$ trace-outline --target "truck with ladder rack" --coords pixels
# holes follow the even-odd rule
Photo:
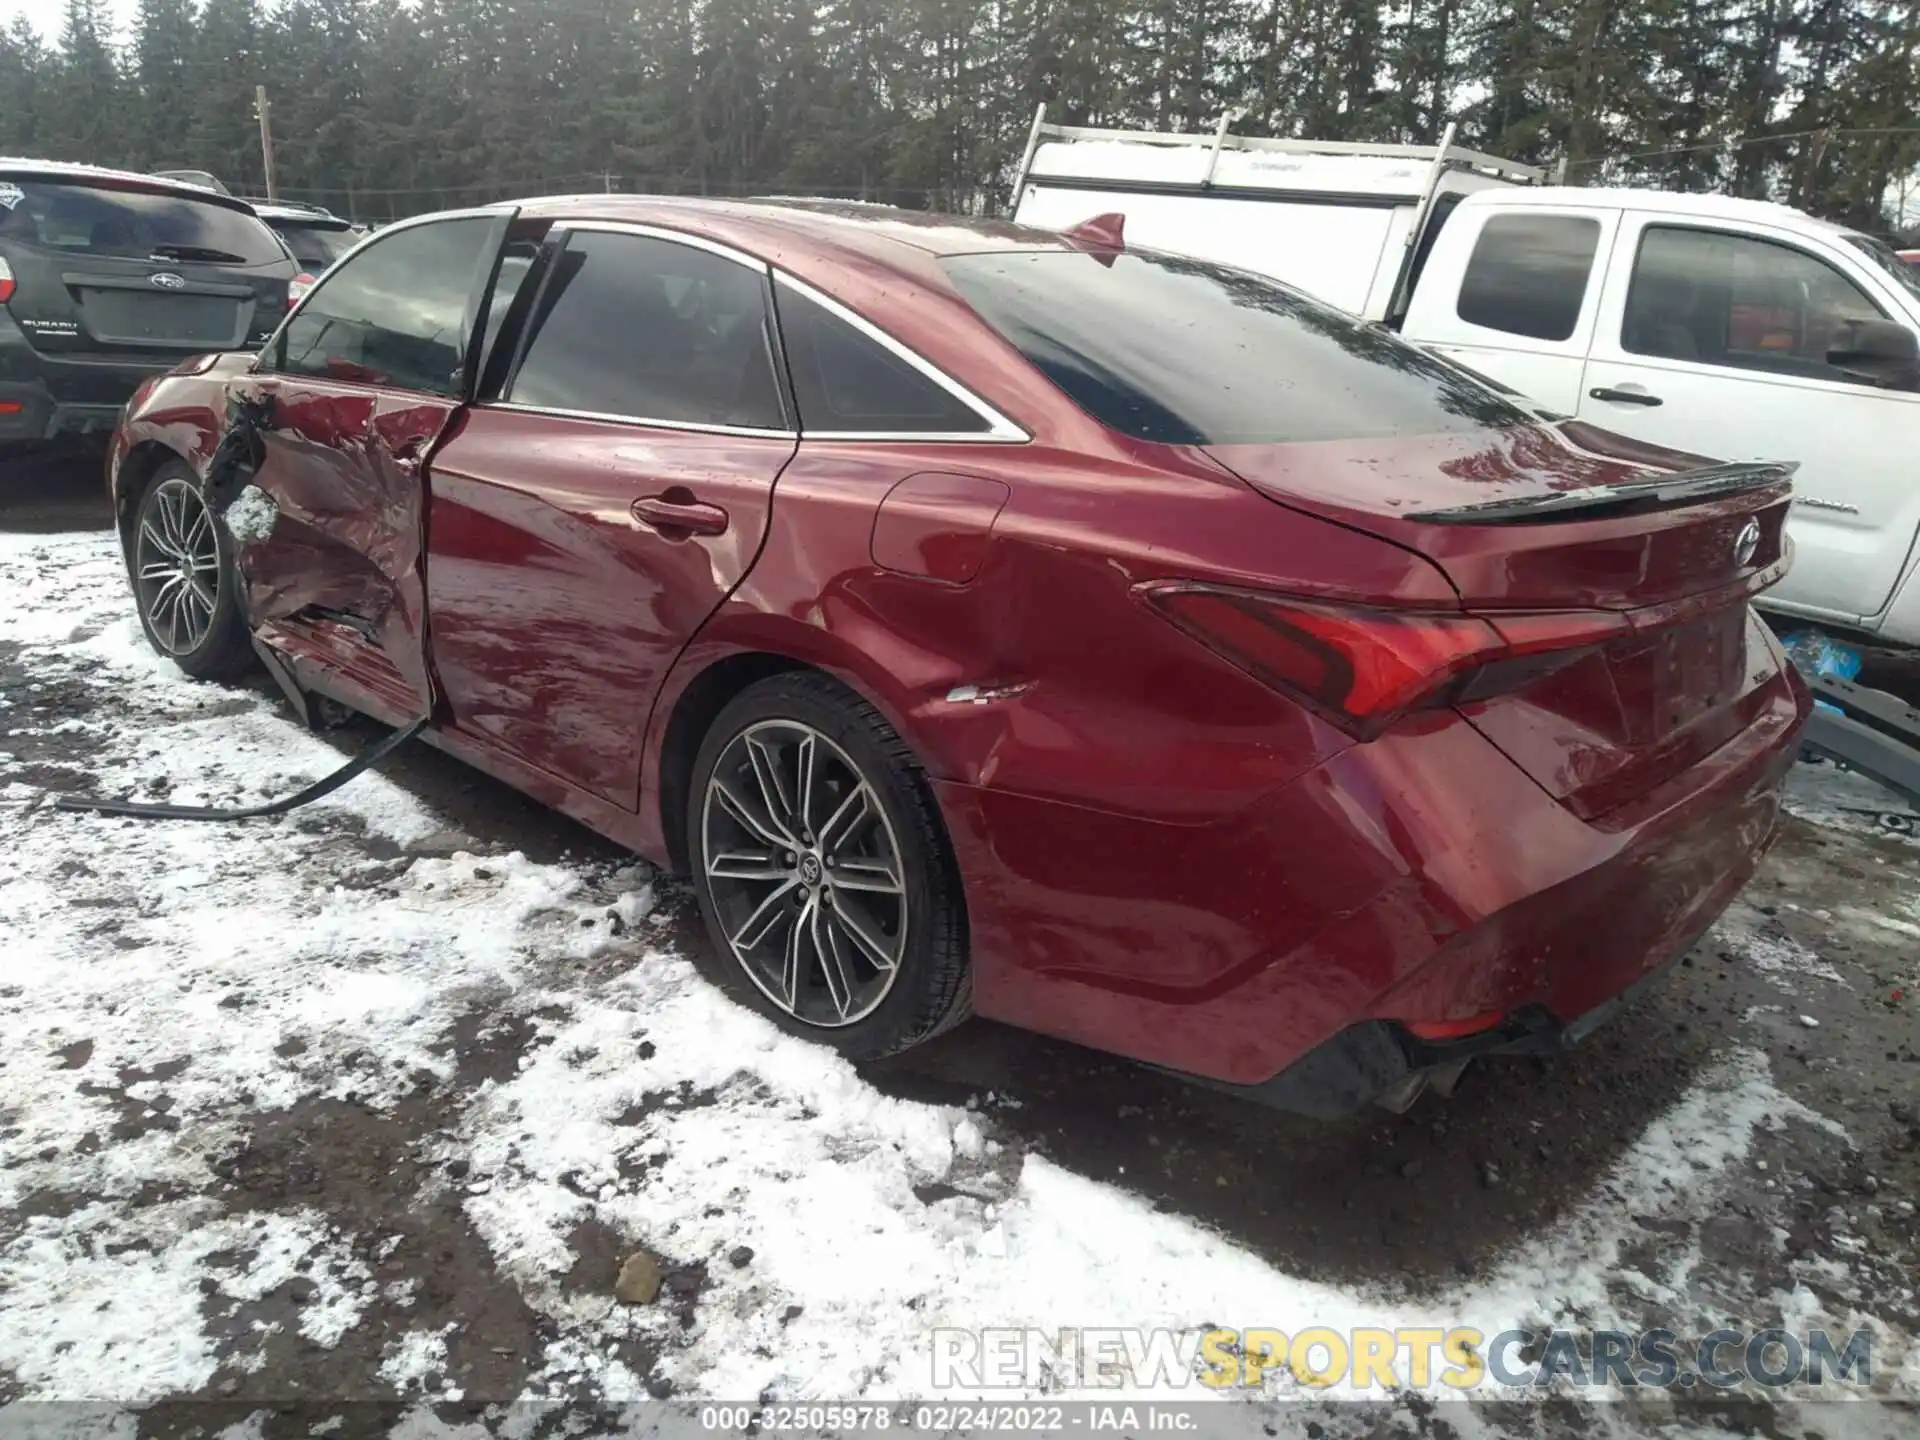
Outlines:
[[[1760,602],[1781,628],[1798,623],[1878,645],[1920,646],[1920,292],[1920,272],[1879,239],[1781,205],[1722,196],[1564,185],[1564,176],[1457,145],[1451,125],[1438,146],[1236,136],[1227,117],[1207,133],[1170,133],[1050,124],[1041,105],[1013,180],[1013,219],[1022,224],[1092,233],[1120,243],[1192,256],[1265,274],[1397,332],[1562,418],[1720,461],[1796,460],[1792,570]],[[1815,678],[1827,705],[1810,736],[1858,768],[1920,798],[1920,717],[1907,705],[1827,675]]]

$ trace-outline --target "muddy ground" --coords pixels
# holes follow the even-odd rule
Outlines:
[[[1920,1035],[1914,990],[1920,932],[1902,921],[1920,888],[1920,851],[1910,838],[1822,827],[1794,818],[1728,921],[1741,944],[1713,934],[1674,971],[1670,983],[1576,1054],[1558,1061],[1496,1060],[1475,1066],[1450,1102],[1427,1096],[1404,1118],[1373,1112],[1341,1125],[1306,1122],[1211,1093],[1102,1055],[980,1021],[862,1073],[885,1093],[957,1105],[993,1093],[993,1133],[1014,1155],[1035,1154],[1198,1221],[1286,1270],[1327,1282],[1441,1293],[1588,1200],[1654,1115],[1681,1100],[1699,1073],[1733,1054],[1760,1050],[1782,1092],[1845,1131],[1793,1120],[1758,1136],[1715,1212],[1684,1223],[1648,1216],[1641,1242],[1648,1265],[1688,1249],[1694,1298],[1738,1327],[1761,1314],[1766,1297],[1806,1285],[1832,1313],[1862,1310],[1911,1335],[1920,1332],[1920,1243],[1911,1202],[1920,1196]],[[513,1075],[532,1030],[479,1013],[453,1040],[454,1078],[380,1109],[324,1099],[257,1114],[248,1144],[217,1162],[234,1211],[321,1210],[347,1235],[402,1236],[385,1257],[368,1257],[378,1281],[424,1281],[408,1300],[406,1324],[455,1323],[445,1367],[469,1403],[525,1394],[530,1361],[552,1324],[501,1277],[453,1191],[426,1184],[452,1120],[480,1086]],[[184,1433],[254,1413],[261,1402],[384,1397],[378,1311],[330,1348],[300,1338],[301,1280],[245,1301],[209,1292],[205,1323],[232,1335],[278,1327],[262,1369],[219,1369],[199,1392],[147,1412],[143,1431]],[[441,812],[457,836],[610,875],[628,860],[604,841],[420,744],[389,761],[385,774]],[[54,461],[16,467],[0,498],[0,529],[52,533],[105,527],[105,506],[92,462]],[[94,771],[86,733],[15,740],[0,777],[58,791],[111,783]],[[0,688],[16,700],[7,723],[37,732],[98,706],[98,695],[52,685],[37,692],[18,655],[0,654]],[[578,1258],[568,1286],[605,1294],[623,1248],[619,1236],[588,1223],[573,1237]],[[1734,1431],[1839,1433],[1831,1423],[1782,1420],[1751,1409],[1697,1413],[1700,1422]],[[171,1123],[164,1107],[127,1099],[107,1146]],[[43,1191],[0,1221],[0,1244],[33,1216],[81,1204],[85,1197]],[[666,892],[669,925],[684,947],[705,948],[685,893]],[[710,1279],[700,1270],[666,1276],[673,1303],[695,1308]],[[1755,965],[1754,954],[1816,955],[1833,979],[1795,965]],[[350,725],[329,739],[345,753],[372,733]],[[1549,1417],[1520,1415],[1499,1428],[1530,1434]],[[0,1402],[28,1392],[0,1369]],[[638,1341],[629,1368],[646,1375],[652,1358]],[[357,861],[397,857],[368,839]],[[664,1095],[655,1105],[701,1104],[700,1095]],[[136,1084],[168,1075],[122,1074],[119,1093]],[[1550,1428],[1584,1429],[1579,1416],[1560,1414]]]

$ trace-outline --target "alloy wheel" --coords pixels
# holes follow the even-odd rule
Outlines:
[[[218,601],[220,562],[215,523],[196,487],[180,477],[162,481],[142,508],[135,548],[136,587],[143,616],[156,643],[173,656],[195,651],[207,638]]]
[[[702,804],[704,878],[712,905],[734,958],[754,985],[777,1007],[804,1023],[831,1029],[852,1024],[872,1013],[892,990],[905,950],[910,916],[906,880],[895,830],[874,785],[842,748],[818,730],[795,720],[767,720],[748,726],[727,744],[710,774]]]

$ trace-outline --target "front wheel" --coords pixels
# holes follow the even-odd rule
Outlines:
[[[719,715],[700,749],[690,790],[687,834],[699,903],[722,969],[747,1001],[788,1031],[827,1043],[858,1060],[906,1049],[964,1018],[971,1006],[964,906],[956,867],[931,792],[913,755],[876,710],[822,675],[786,673],[757,683],[738,695]]]
[[[244,670],[253,658],[240,596],[240,579],[234,567],[223,528],[207,508],[194,472],[184,462],[174,461],[162,466],[141,498],[135,516],[128,560],[141,624],[152,647],[197,680],[228,679]]]

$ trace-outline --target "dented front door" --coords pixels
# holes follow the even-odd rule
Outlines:
[[[262,493],[228,510],[255,630],[283,622],[269,637],[325,633],[330,660],[352,670],[355,679],[414,714],[428,713],[435,699],[426,647],[427,610],[423,568],[425,460],[471,391],[470,339],[483,322],[477,303],[512,216],[500,210],[437,218],[384,234],[327,276],[288,321],[251,372],[232,381],[231,394],[262,419],[252,484]]]

